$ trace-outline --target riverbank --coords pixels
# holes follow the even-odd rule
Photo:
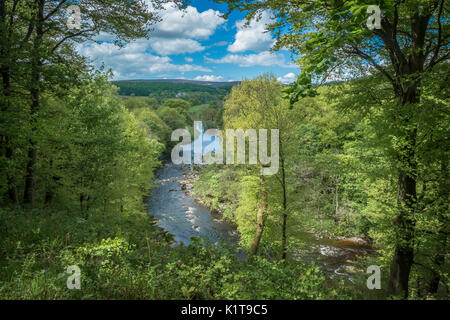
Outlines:
[[[192,167],[185,165],[183,166],[187,170],[183,175],[183,179],[179,181],[180,184],[186,195],[189,195],[193,197],[197,203],[208,208],[212,214],[220,214],[221,218],[232,224],[236,227],[235,222],[224,214],[227,207],[227,203],[218,203],[217,206],[212,206],[207,200],[207,199],[195,192],[195,183],[199,180],[200,176],[200,169],[198,165],[192,165]]]

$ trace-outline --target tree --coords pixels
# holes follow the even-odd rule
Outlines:
[[[0,104],[2,113],[0,138],[2,147],[2,166],[4,170],[9,201],[18,206],[19,198],[17,187],[18,184],[16,162],[14,161],[16,145],[24,143],[13,138],[18,136],[18,132],[24,119],[17,116],[19,114],[18,110],[24,113],[24,106],[26,98],[22,88],[17,85],[17,80],[25,77],[23,66],[19,65],[18,61],[24,61],[26,57],[26,49],[28,49],[28,40],[30,36],[30,32],[25,33],[26,22],[30,19],[31,14],[29,8],[31,1],[12,1],[0,0],[0,71],[2,79]]]
[[[35,201],[36,177],[36,167],[38,152],[37,142],[40,101],[43,90],[62,83],[69,86],[74,77],[79,76],[79,72],[73,72],[79,60],[72,47],[73,42],[91,40],[102,31],[115,35],[115,44],[120,44],[139,37],[146,37],[152,23],[158,20],[156,15],[141,1],[104,0],[82,1],[78,5],[81,14],[80,19],[80,24],[77,29],[68,28],[68,21],[71,17],[71,13],[67,9],[72,5],[72,1],[62,0],[58,1],[42,0],[10,1],[0,0],[1,56],[1,70],[3,87],[2,94],[6,103],[2,105],[2,112],[8,108],[11,91],[11,71],[20,70],[26,81],[21,80],[20,88],[29,92],[29,121],[30,133],[24,192],[24,203],[33,206]],[[14,202],[18,202],[14,179],[8,174],[10,199]],[[14,152],[10,145],[10,137],[6,136],[2,139],[7,159],[11,159]],[[162,8],[161,4],[168,1],[161,0],[153,2],[153,9]]]
[[[281,194],[278,200],[280,204],[281,208],[282,221],[281,230],[282,237],[281,242],[282,259],[286,259],[287,253],[287,224],[288,210],[287,187],[287,163],[289,155],[289,150],[292,134],[293,124],[291,114],[289,110],[287,102],[281,101],[281,90],[282,86],[273,75],[267,74],[251,80],[245,80],[239,85],[235,86],[224,104],[224,114],[223,116],[225,128],[240,129],[279,129],[279,154],[280,166],[279,170],[275,176],[277,183],[281,189]],[[260,170],[259,177],[259,186],[260,194],[256,217],[256,226],[255,235],[252,242],[250,250],[252,254],[256,254],[262,237],[269,209],[269,195],[271,188],[266,185],[271,176],[265,177]]]
[[[151,97],[148,97],[144,99],[145,103],[153,110],[157,110],[159,108],[159,104],[157,100],[155,98]]]
[[[188,102],[182,99],[166,99],[162,105],[164,107],[166,107],[188,111],[191,106],[192,105]]]
[[[187,115],[182,113],[178,110],[173,108],[165,107],[160,107],[162,108],[158,109],[157,114],[162,121],[172,130],[181,129],[179,128],[184,128],[189,125],[190,125],[186,119]]]
[[[398,235],[392,260],[388,288],[389,294],[408,296],[408,284],[410,272],[414,259],[414,251],[413,244],[417,202],[416,155],[418,128],[413,115],[421,101],[422,81],[425,75],[434,72],[438,65],[447,61],[450,54],[449,45],[448,9],[444,0],[416,0],[410,1],[392,0],[376,1],[381,10],[381,28],[370,30],[366,24],[368,17],[367,8],[374,3],[365,1],[293,1],[288,7],[285,1],[278,0],[260,1],[238,0],[222,0],[229,4],[229,12],[235,9],[247,12],[247,19],[258,16],[265,10],[270,10],[277,19],[267,27],[277,35],[276,50],[285,47],[302,56],[297,60],[303,71],[297,82],[287,93],[292,102],[312,93],[308,74],[312,75],[314,79],[325,78],[338,74],[364,75],[381,73],[390,85],[397,106],[392,125],[398,129],[392,149],[396,151],[396,163],[398,182],[398,214],[394,221]]]
[[[155,137],[159,141],[166,144],[170,141],[171,129],[154,111],[146,109],[136,110],[135,113],[137,118],[143,126],[147,129],[147,134],[151,137]]]

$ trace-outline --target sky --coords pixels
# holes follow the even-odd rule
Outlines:
[[[89,58],[97,67],[104,63],[105,67],[113,70],[114,80],[147,79],[183,79],[213,81],[239,81],[245,78],[252,78],[267,72],[272,72],[282,83],[290,83],[294,81],[299,72],[298,67],[293,64],[293,58],[287,50],[269,52],[275,40],[272,34],[266,32],[265,25],[271,21],[270,15],[265,13],[260,21],[251,21],[249,28],[244,26],[244,13],[233,12],[226,21],[219,16],[227,11],[227,6],[206,0],[191,0],[189,5],[183,12],[172,5],[167,5],[165,9],[160,13],[161,21],[156,24],[150,34],[150,39],[140,39],[126,44],[124,48],[119,48],[113,44],[111,36],[107,34],[98,35],[97,42],[92,41],[79,44],[78,51],[83,55]]]

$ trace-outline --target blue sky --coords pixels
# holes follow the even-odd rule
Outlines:
[[[160,14],[162,20],[155,25],[149,40],[141,39],[128,43],[121,49],[114,46],[111,42],[112,38],[107,34],[100,34],[96,42],[85,42],[78,46],[79,52],[90,59],[97,67],[103,63],[114,71],[114,79],[138,79],[179,78],[201,80],[224,81],[241,80],[245,78],[252,78],[266,72],[271,72],[283,82],[288,83],[294,81],[299,70],[292,62],[292,58],[289,52],[284,50],[273,53],[269,51],[275,40],[270,33],[265,33],[265,24],[270,22],[271,16],[265,13],[260,21],[253,21],[248,28],[243,25],[244,14],[239,12],[233,12],[226,21],[219,16],[226,11],[226,5],[216,3],[206,0],[192,0],[184,12],[172,6],[168,6]],[[149,4],[152,0],[146,0]]]

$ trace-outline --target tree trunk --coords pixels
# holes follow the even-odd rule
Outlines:
[[[28,152],[28,160],[26,168],[25,186],[24,193],[24,204],[31,205],[29,206],[34,207],[35,203],[36,185],[35,166],[37,162],[37,151],[36,147],[35,142],[30,140],[30,148]]]
[[[18,206],[19,202],[19,200],[14,173],[14,172],[8,174],[8,195],[11,202],[12,203],[16,206]],[[8,143],[8,139],[4,139],[6,140],[6,157],[9,161],[13,162],[13,152],[12,148],[7,145]]]
[[[282,260],[286,260],[287,256],[287,205],[286,184],[285,169],[283,156],[281,159],[281,172],[282,174],[281,181],[283,196],[283,201],[282,205],[283,211],[282,232]]]
[[[4,101],[4,106],[2,102],[1,112],[8,112],[9,108],[10,90],[10,69],[6,66],[2,66],[2,72],[1,70],[2,78],[3,89]],[[14,172],[7,172],[7,179],[8,195],[10,200],[14,205],[18,205],[18,195],[15,180]],[[4,146],[4,154],[8,162],[13,162],[13,150],[9,144],[11,139],[7,136],[3,136],[1,139]]]
[[[264,177],[262,173],[262,166],[260,169],[260,179],[261,197],[257,213],[256,222],[256,230],[254,238],[251,245],[250,251],[252,255],[256,255],[258,251],[259,244],[263,233],[265,219],[264,216],[267,206],[267,192],[265,189],[265,184]]]
[[[3,91],[2,93],[4,97],[1,104],[1,112],[4,113],[9,112],[11,91],[10,93],[11,82],[10,77],[11,72],[8,63],[10,63],[10,40],[7,34],[11,31],[6,28],[6,4],[4,0],[0,0],[0,17],[3,25],[2,32],[2,36],[0,46],[0,55],[3,61],[0,67],[2,78],[2,87]],[[7,172],[7,181],[8,195],[10,200],[14,205],[18,205],[18,197],[15,179],[14,172]],[[8,162],[12,162],[13,154],[13,150],[9,144],[10,142],[10,137],[6,136],[2,136],[0,139],[3,146],[2,151]]]
[[[44,0],[37,0],[38,6],[36,29],[36,34],[33,46],[33,55],[31,61],[31,84],[30,91],[31,105],[30,109],[32,132],[35,133],[37,129],[36,127],[35,118],[40,106],[40,91],[41,73],[42,61],[41,56],[43,31],[44,7]],[[37,147],[35,137],[31,137],[29,141],[30,145],[28,153],[28,160],[26,168],[26,172],[24,196],[24,203],[34,207],[36,190],[36,175],[37,153]]]
[[[446,247],[447,241],[447,235],[441,230],[438,235],[438,248],[433,260],[432,276],[429,282],[427,290],[429,294],[433,295],[437,293],[441,276],[441,269],[445,262],[445,253],[448,248]]]
[[[337,178],[335,178],[335,185],[336,183],[335,190],[335,206],[334,219],[335,225],[338,225],[339,221],[339,216],[338,218],[339,212],[339,188],[338,190],[339,184],[339,179]]]
[[[440,225],[441,225],[437,235],[436,251],[433,259],[432,276],[428,284],[427,292],[432,295],[437,293],[441,277],[442,267],[445,263],[445,255],[448,251],[447,244],[447,239],[449,232],[449,223],[444,214],[445,212],[449,212],[449,206],[448,202],[450,189],[449,183],[448,158],[447,154],[445,152],[441,161],[441,174],[439,186],[439,198],[441,202],[439,207],[438,218]]]
[[[415,225],[414,218],[417,200],[416,187],[416,169],[415,150],[417,130],[414,126],[413,130],[409,128],[404,136],[404,145],[398,153],[398,160],[401,165],[399,170],[398,185],[398,195],[399,213],[394,222],[396,230],[396,245],[394,255],[391,264],[387,292],[390,295],[399,295],[404,298],[408,298],[408,287],[409,277],[414,258],[413,239],[414,241],[414,229]],[[417,85],[410,85],[397,100],[399,101],[400,115],[403,111],[405,105],[419,103],[419,96],[417,90]],[[410,126],[408,116],[400,118],[404,127]]]

